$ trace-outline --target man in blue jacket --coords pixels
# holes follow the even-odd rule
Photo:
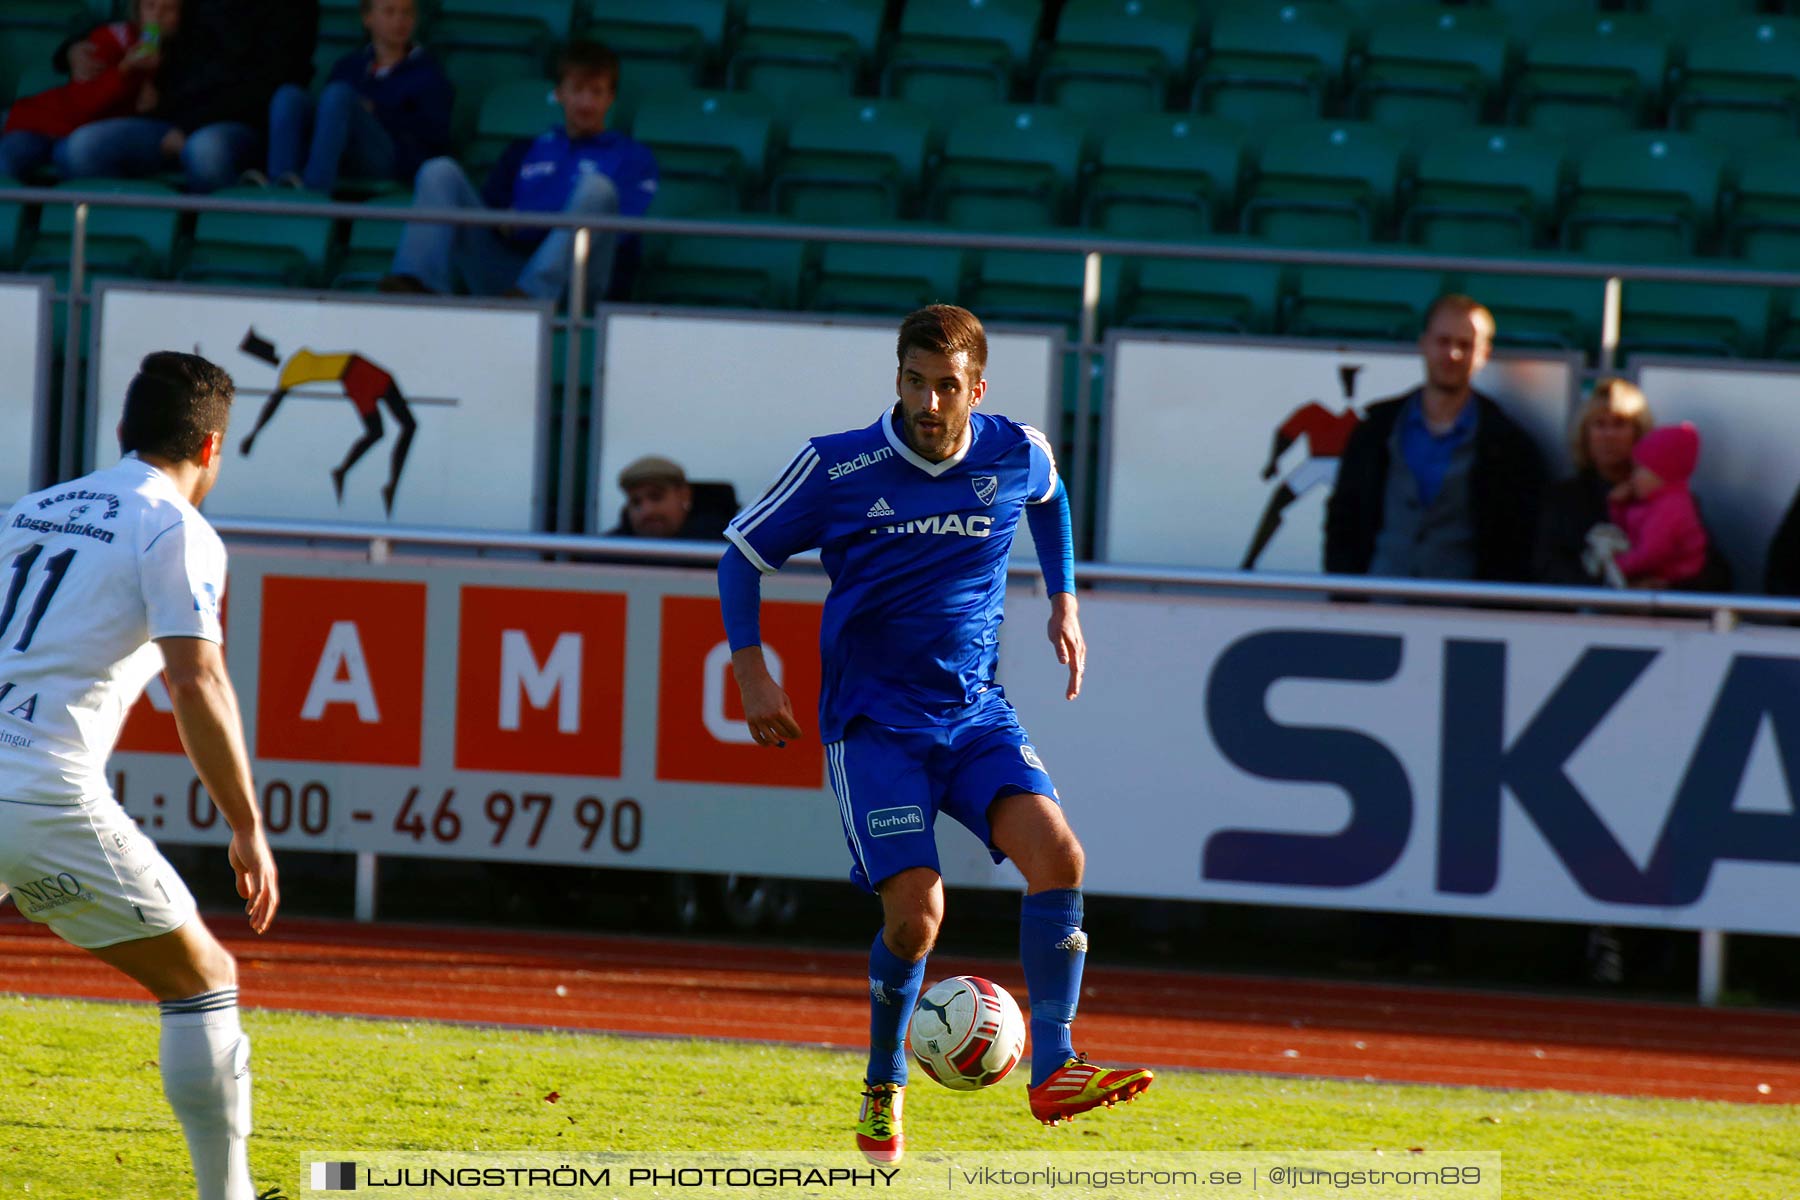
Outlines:
[[[654,196],[659,176],[652,152],[626,135],[605,129],[606,118],[616,96],[620,70],[617,54],[598,42],[574,41],[562,52],[554,94],[564,112],[564,125],[507,147],[478,193],[460,166],[448,157],[427,160],[416,175],[414,205],[425,208],[487,208],[516,211],[643,215]],[[560,298],[568,283],[572,231],[531,229],[408,222],[382,291],[449,293],[459,275],[471,294]],[[639,251],[636,236],[617,238],[617,268],[615,273],[614,234],[595,232],[589,262],[587,296],[589,304],[610,294],[624,295]]]
[[[315,105],[305,88],[290,84],[278,89],[270,103],[268,178],[280,183],[329,193],[342,170],[359,177],[411,182],[424,160],[450,151],[454,88],[435,59],[413,40],[417,25],[416,0],[361,0],[362,19],[371,43],[337,61]]]

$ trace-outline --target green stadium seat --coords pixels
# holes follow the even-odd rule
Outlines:
[[[53,30],[65,35],[78,29],[96,17],[82,0],[6,0],[5,4],[0,6],[0,28],[35,28]]]
[[[910,99],[944,113],[959,113],[970,108],[1010,100],[1015,80],[1031,58],[1043,7],[1041,0],[908,0],[902,11],[898,34],[882,68],[882,92],[891,97]]]
[[[1398,131],[1355,121],[1314,121],[1273,130],[1263,140],[1258,179],[1239,217],[1242,231],[1275,241],[1313,245],[1356,243],[1384,235],[1394,208],[1407,137]]]
[[[276,214],[206,212],[197,216],[193,241],[176,275],[188,281],[296,288],[314,286],[322,282],[331,248],[333,222],[327,218],[299,217]],[[299,190],[242,187],[222,189],[212,194],[218,199],[228,199],[326,203],[330,198],[324,194]]]
[[[27,205],[3,199],[6,193],[21,186],[18,181],[0,175],[0,270],[11,270],[16,263],[23,244],[26,225]]]
[[[649,58],[623,63],[618,94],[608,116],[608,128],[630,133],[634,127],[636,112],[646,98],[661,94],[687,92],[699,89],[705,76],[704,72],[696,70],[692,64],[669,58]]]
[[[1116,317],[1118,324],[1131,327],[1242,334],[1269,334],[1275,331],[1287,270],[1280,265],[1262,262],[1209,261],[1194,259],[1143,259],[1125,265]]]
[[[66,35],[62,29],[30,25],[0,26],[0,102],[8,102],[18,94],[16,89],[22,77],[49,62]]]
[[[637,286],[638,299],[644,303],[766,309],[795,308],[809,247],[804,241],[784,239],[681,236],[646,238],[645,263]],[[739,224],[780,224],[779,217],[738,218]]]
[[[404,226],[401,222],[360,218],[351,222],[345,249],[337,256],[330,283],[333,289],[367,291],[374,290],[380,279],[391,273],[393,257],[399,245]],[[406,209],[412,207],[412,197],[406,194],[390,194],[365,202],[365,207],[380,207],[386,209]]]
[[[771,172],[770,199],[774,210],[803,219],[845,224],[861,224],[889,221],[916,207],[933,131],[930,110],[901,100],[855,99],[820,103],[794,120],[788,131],[785,153]]]
[[[1222,12],[1214,22],[1209,50],[1201,62],[1193,89],[1193,108],[1241,121],[1255,128],[1321,116],[1339,91],[1353,33],[1351,17],[1332,5],[1312,0],[1294,0],[1278,5],[1251,5]]]
[[[996,105],[967,112],[948,129],[941,163],[934,177],[930,205],[933,216],[963,228],[1010,230],[1060,224],[1067,218],[1086,147],[1087,123],[1080,115],[1050,106]]]
[[[728,63],[727,84],[734,90],[755,92],[771,99],[786,112],[795,113],[819,99],[851,96],[865,65],[873,59],[885,9],[884,0],[750,0],[745,11],[745,25]]]
[[[1496,317],[1496,345],[1507,348],[1592,351],[1598,345],[1603,314],[1604,281],[1590,278],[1472,273],[1464,276],[1457,289],[1484,303]]]
[[[1141,114],[1112,120],[1099,146],[1097,165],[1084,186],[1083,224],[1123,236],[1160,237],[1203,237],[1236,214],[1248,134],[1243,125],[1219,118],[1185,114]]]
[[[893,244],[832,242],[821,246],[807,307],[824,312],[903,314],[935,302],[955,302],[961,294],[966,252],[954,247],[924,247]],[[894,222],[892,228],[932,230],[944,227],[924,222]]]
[[[634,138],[650,147],[657,157],[660,175],[658,215],[707,210],[730,211],[742,207],[744,198],[761,187],[773,136],[775,108],[767,98],[756,94],[712,91],[661,94],[647,98],[634,118]],[[679,198],[669,202],[671,191]]]
[[[573,24],[575,0],[437,0],[435,13],[430,16],[429,31],[434,41],[501,46],[539,46],[563,42],[569,35]]]
[[[1172,84],[1181,82],[1185,75],[1195,42],[1197,21],[1194,5],[1186,0],[1071,0],[1060,13],[1055,42],[1038,76],[1037,95],[1039,102],[1056,104],[1089,114],[1153,112],[1163,109]]]
[[[449,44],[433,42],[431,47],[455,88],[452,127],[454,144],[464,145],[473,137],[483,101],[489,92],[501,85],[522,79],[547,78],[550,68],[547,44],[535,46],[489,46]]]
[[[1746,148],[1800,132],[1800,17],[1752,16],[1712,24],[1688,47],[1684,74],[1669,109],[1671,126],[1734,148]]]
[[[1515,42],[1521,45],[1529,43],[1543,27],[1555,20],[1566,18],[1571,12],[1570,0],[1488,0],[1487,7],[1507,19]],[[1582,9],[1593,9],[1592,3],[1583,3]]]
[[[649,60],[672,60],[686,65],[696,77],[710,64],[721,60],[729,12],[728,0],[661,0],[650,6],[639,0],[589,0],[584,35],[612,47],[632,71]]]
[[[1743,152],[1735,183],[1726,195],[1728,213],[1723,241],[1726,251],[1761,267],[1779,269],[1800,267],[1800,139],[1784,139]]]
[[[171,209],[124,208],[90,204],[88,211],[85,256],[87,270],[115,277],[159,278],[168,276],[174,255],[180,214]],[[67,268],[72,253],[74,205],[45,205],[40,214],[37,231],[24,250],[21,269],[30,272]],[[63,186],[79,190],[127,194],[174,196],[174,189],[153,181],[84,179]]]
[[[1676,259],[1700,252],[1710,241],[1717,223],[1718,199],[1725,162],[1723,150],[1690,135],[1665,132],[1636,132],[1610,138],[1588,150],[1578,163],[1576,192],[1563,222],[1564,246],[1594,257],[1638,261]]]
[[[534,137],[562,123],[562,110],[554,95],[554,85],[546,79],[520,79],[501,83],[487,93],[480,106],[473,138],[467,143],[460,159],[478,186],[509,144],[521,138]]]
[[[1725,20],[1757,14],[1764,6],[1759,0],[1638,0],[1638,9],[1662,20],[1685,43],[1703,35],[1707,29]],[[1768,7],[1784,7],[1791,10],[1792,6],[1775,4]]]
[[[1511,92],[1513,121],[1559,134],[1572,144],[1640,126],[1660,99],[1670,63],[1670,46],[1666,26],[1658,19],[1640,14],[1607,12],[1566,16],[1546,23],[1528,44],[1523,69]]]
[[[1425,312],[1434,300],[1445,292],[1443,277],[1436,271],[1331,267],[1305,267],[1295,272],[1293,292],[1284,301],[1282,323],[1285,332],[1297,336],[1399,341],[1412,341],[1423,326]]]
[[[1085,255],[1079,252],[1062,253],[1027,251],[989,250],[974,255],[966,294],[968,307],[981,313],[984,321],[1063,325],[1071,335],[1079,330],[1085,275]],[[1115,276],[1123,264],[1103,258],[1103,269]],[[1104,299],[1114,291],[1102,278],[1103,316]]]
[[[1679,282],[1629,280],[1624,283],[1621,300],[1620,351],[1625,354],[1683,354],[1716,357],[1762,357],[1768,337],[1772,298],[1769,288]]]
[[[1479,9],[1420,5],[1393,11],[1381,17],[1369,35],[1364,65],[1352,96],[1353,112],[1378,123],[1422,132],[1481,122],[1506,73],[1509,52],[1508,25],[1504,16]]]
[[[1529,249],[1545,239],[1559,212],[1565,180],[1564,150],[1558,140],[1533,130],[1477,128],[1450,132],[1430,141],[1420,154],[1402,220],[1402,239],[1448,253],[1486,253]]]

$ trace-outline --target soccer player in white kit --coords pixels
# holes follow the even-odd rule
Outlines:
[[[19,500],[0,527],[0,895],[8,889],[21,912],[141,983],[161,1004],[160,1064],[165,1094],[184,1130],[202,1200],[255,1200],[247,1163],[250,1106],[249,1045],[238,1020],[235,961],[206,928],[182,879],[112,796],[104,768],[126,715],[153,674],[163,670],[183,744],[205,788],[233,831],[228,855],[253,931],[265,932],[279,906],[276,871],[255,798],[237,699],[224,665],[219,608],[227,571],[224,544],[196,508],[217,480],[234,386],[226,372],[197,355],[163,351],[146,356],[128,388],[118,433],[123,459],[113,466]]]

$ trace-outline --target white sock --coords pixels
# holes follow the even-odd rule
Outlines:
[[[242,1033],[237,1005],[237,988],[231,987],[161,1004],[160,1061],[164,1092],[184,1130],[198,1186],[199,1200],[255,1200],[247,1163],[247,1139],[251,1131],[249,1040]]]

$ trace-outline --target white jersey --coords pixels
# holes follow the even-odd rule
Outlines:
[[[104,768],[129,709],[164,662],[156,638],[179,636],[222,642],[219,609],[226,573],[226,551],[219,536],[162,472],[131,455],[116,465],[26,497],[13,506],[0,530],[0,799],[43,804],[74,804],[111,794]]]

